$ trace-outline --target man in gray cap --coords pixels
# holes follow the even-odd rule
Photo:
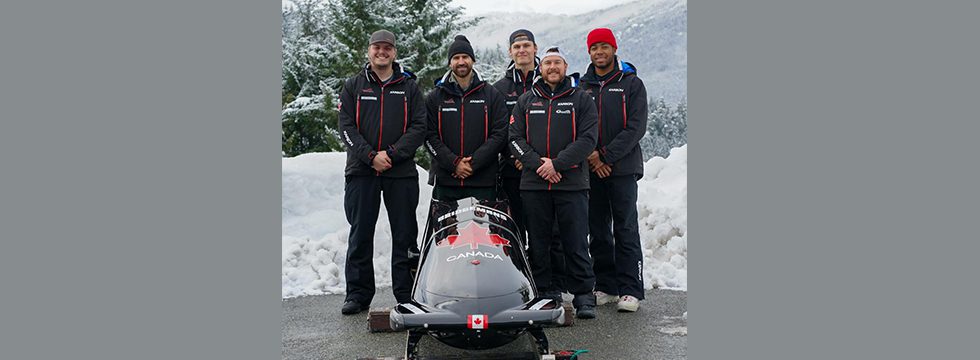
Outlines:
[[[393,293],[399,304],[410,301],[412,284],[410,250],[418,251],[416,241],[418,230],[415,213],[419,197],[418,175],[414,161],[415,152],[424,140],[426,125],[426,114],[422,95],[415,81],[416,76],[405,70],[396,62],[395,35],[388,31],[380,30],[372,33],[367,54],[368,62],[360,72],[346,81],[340,95],[341,104],[338,122],[347,151],[344,206],[350,228],[345,269],[347,295],[342,310],[342,314],[355,314],[368,309],[375,293],[375,282],[373,268],[374,246],[374,233],[382,197],[388,213],[392,237],[391,272]]]

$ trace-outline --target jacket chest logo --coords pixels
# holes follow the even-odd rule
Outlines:
[[[624,92],[624,89],[620,88],[608,88],[607,91],[612,92]]]
[[[443,107],[445,108],[441,108],[441,111],[446,112],[458,112],[458,109],[453,107],[454,108]]]
[[[485,100],[479,99],[481,100],[470,100],[469,103],[474,104],[480,104],[485,103]]]
[[[443,101],[443,103],[448,104],[455,104],[455,100],[453,99],[447,99]]]
[[[391,94],[403,95],[406,93],[403,91],[397,91],[393,90],[388,93]]]
[[[375,96],[362,96],[361,95],[360,100],[364,101],[367,100],[371,100],[376,101],[379,99]]]
[[[363,93],[373,94],[374,92],[375,91],[371,88],[365,88],[360,91]]]
[[[546,112],[546,110],[541,109],[539,110],[531,110],[530,109],[529,114],[545,114]]]
[[[537,102],[533,102],[532,101],[531,106],[543,106],[543,102],[539,101]]]
[[[560,102],[555,106],[573,106],[574,104],[575,103],[569,102]]]

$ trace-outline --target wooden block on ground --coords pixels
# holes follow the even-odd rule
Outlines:
[[[389,308],[377,308],[369,310],[368,320],[369,330],[372,332],[393,332],[390,326],[389,316],[391,309]]]
[[[544,327],[557,327],[572,326],[574,322],[575,318],[574,313],[574,308],[571,304],[567,303],[563,303],[563,307],[565,311],[564,314],[564,320],[565,318],[564,324],[560,325],[548,325]]]

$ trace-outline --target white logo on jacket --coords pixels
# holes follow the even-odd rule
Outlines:
[[[571,102],[560,102],[556,105],[559,106],[572,106],[575,104]]]
[[[456,112],[459,110],[456,108],[441,108],[441,111],[446,112]]]
[[[377,97],[373,96],[361,96],[360,100],[377,100]]]
[[[393,90],[388,93],[390,94],[396,94],[403,95],[406,93],[403,91],[397,91]]]

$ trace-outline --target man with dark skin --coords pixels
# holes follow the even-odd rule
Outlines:
[[[391,272],[393,293],[399,304],[410,301],[412,283],[410,251],[418,252],[416,242],[418,227],[415,213],[419,197],[418,175],[414,161],[415,152],[425,139],[426,119],[423,97],[416,84],[414,75],[401,69],[396,60],[395,35],[388,31],[380,30],[371,35],[367,56],[368,62],[360,72],[346,81],[340,95],[341,104],[338,122],[342,139],[347,149],[347,164],[345,169],[344,208],[347,219],[351,226],[345,268],[347,296],[341,312],[346,315],[362,312],[369,307],[375,293],[374,265],[374,234],[382,197],[388,213],[392,237]]]
[[[643,175],[642,153],[638,143],[646,131],[648,111],[645,86],[637,76],[634,65],[618,60],[616,39],[610,29],[598,28],[588,34],[587,43],[591,63],[582,79],[582,89],[592,97],[598,109],[598,142],[588,158],[591,175],[589,202],[590,251],[593,259],[596,278],[595,292],[598,305],[616,302],[619,312],[635,312],[644,296],[643,275],[643,258],[638,227],[637,204],[637,182]]]

